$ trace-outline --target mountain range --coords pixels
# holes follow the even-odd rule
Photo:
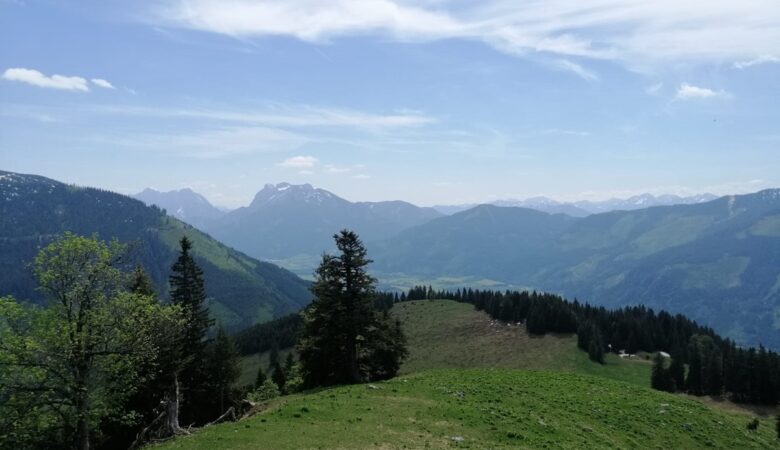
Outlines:
[[[521,200],[513,199],[497,200],[486,203],[494,206],[511,207],[523,207],[553,214],[561,213],[576,217],[584,217],[588,215],[620,210],[627,211],[657,206],[667,206],[681,204],[695,204],[713,200],[718,197],[708,193],[689,196],[682,196],[667,194],[656,196],[646,193],[623,199],[615,198],[599,201],[584,200],[571,202],[562,202],[541,196]],[[454,205],[436,205],[432,207],[441,213],[449,215],[479,206],[477,204],[458,204]]]
[[[257,193],[249,205],[226,213],[216,214],[217,209],[212,206],[200,195],[188,190],[148,195],[148,189],[135,197],[172,211],[182,211],[181,220],[189,221],[186,213],[192,211],[189,217],[197,217],[197,221],[190,222],[227,244],[257,258],[276,260],[290,258],[316,258],[325,251],[333,250],[333,234],[344,227],[357,231],[364,240],[376,240],[390,237],[407,228],[426,223],[443,215],[432,208],[422,208],[403,201],[361,202],[351,202],[323,189],[316,188],[309,184],[297,185],[280,183],[275,185],[269,183]],[[304,270],[310,273],[311,266]]]
[[[536,208],[512,206],[511,202],[477,206],[450,215],[404,202],[351,202],[312,185],[267,184],[248,206],[223,213],[189,189],[166,194],[145,191],[144,198],[187,220],[195,221],[208,235],[154,208],[115,193],[66,185],[40,177],[3,173],[0,186],[3,202],[1,265],[5,291],[36,298],[29,272],[18,264],[19,260],[29,261],[36,249],[52,235],[65,230],[145,242],[140,258],[152,267],[152,277],[162,286],[175,253],[176,237],[184,233],[194,237],[215,290],[215,309],[236,326],[259,321],[297,308],[309,301],[304,282],[285,271],[251,257],[279,260],[289,266],[299,263],[298,273],[309,274],[323,251],[333,251],[331,235],[343,227],[356,230],[367,244],[370,257],[376,261],[372,269],[384,286],[410,287],[402,281],[463,284],[475,280],[497,286],[520,286],[555,292],[595,304],[610,306],[641,304],[687,315],[742,343],[780,347],[780,189],[707,200],[710,195],[686,198],[641,196],[622,201],[623,210],[575,215],[570,208],[597,207],[581,203],[568,205],[537,198],[522,203]],[[254,296],[248,292],[253,285],[264,286],[265,292]],[[673,202],[682,204],[638,208],[656,202]],[[214,240],[211,236],[239,250],[235,251]]]
[[[35,254],[55,236],[67,231],[83,235],[95,234],[102,239],[116,239],[130,245],[130,262],[142,264],[152,279],[160,295],[166,299],[170,268],[177,254],[179,238],[186,236],[193,241],[193,252],[204,273],[210,309],[213,316],[229,328],[239,328],[298,310],[312,299],[307,283],[290,272],[267,262],[261,262],[224,245],[202,232],[154,207],[144,205],[141,201],[109,191],[73,186],[43,177],[0,171],[0,295],[13,295],[16,299],[38,302],[44,301],[36,288],[30,265]]]
[[[550,291],[596,304],[610,306],[640,304],[685,314],[744,344],[780,346],[780,191],[776,189],[747,195],[729,196],[698,204],[654,207],[630,211],[615,211],[578,218],[560,214],[549,214],[529,209],[483,205],[409,229],[371,248],[376,272],[380,278],[397,278],[401,275],[421,279],[475,277]]]

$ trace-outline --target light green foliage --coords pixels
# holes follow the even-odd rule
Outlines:
[[[280,391],[277,385],[270,379],[266,379],[261,386],[249,393],[248,398],[250,401],[259,403],[273,399],[280,395]]]
[[[628,384],[585,375],[500,369],[437,370],[373,384],[346,386],[276,399],[260,414],[242,422],[209,427],[191,436],[180,438],[155,448],[166,449],[305,449],[328,448],[350,449],[443,448],[499,449],[534,448],[586,448],[605,449],[660,448],[678,449],[717,448],[727,449],[776,448],[777,441],[769,419],[760,419],[762,425],[755,431],[745,430],[746,416],[712,409],[696,401]]]
[[[125,249],[116,243],[106,244],[95,239],[65,234],[41,251],[35,260],[35,271],[41,287],[50,298],[47,307],[21,305],[8,298],[0,301],[0,399],[8,399],[0,404],[0,440],[21,448],[38,445],[51,446],[62,440],[82,446],[99,432],[99,426],[107,422],[129,423],[135,419],[123,409],[123,403],[142,381],[140,367],[154,363],[157,352],[153,331],[174,326],[178,321],[178,309],[161,306],[153,297],[125,292],[128,277],[117,268]]]

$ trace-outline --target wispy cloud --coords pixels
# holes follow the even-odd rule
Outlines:
[[[682,83],[678,89],[675,98],[680,100],[695,99],[704,99],[718,97],[727,97],[730,95],[725,91],[721,90],[717,91],[707,88],[696,86],[686,83]]]
[[[244,154],[293,151],[297,149],[309,140],[305,137],[282,130],[262,127],[226,127],[197,132],[188,132],[184,134],[152,134],[148,133],[107,135],[91,137],[85,140],[93,143],[119,146],[140,151],[152,151],[158,154],[167,154],[198,159],[216,159]]]
[[[734,63],[734,67],[738,69],[743,69],[758,65],[770,63],[780,63],[780,58],[775,56],[769,55],[762,55],[758,57],[750,60],[742,61],[738,61]]]
[[[91,81],[93,84],[99,87],[107,89],[115,89],[115,87],[108,81],[104,79],[96,78],[92,78]]]
[[[276,165],[284,168],[299,169],[311,169],[318,163],[318,159],[312,156],[296,156],[285,159],[281,162]]]
[[[285,105],[273,104],[250,110],[202,108],[185,108],[130,106],[123,105],[94,107],[89,112],[111,115],[120,115],[144,117],[199,119],[281,127],[343,127],[376,130],[422,126],[436,122],[435,118],[420,114],[377,114],[346,109],[293,105]]]
[[[9,68],[3,73],[2,78],[8,80],[21,82],[39,87],[66,90],[85,91],[89,91],[87,80],[81,77],[75,76],[65,76],[56,74],[48,76],[34,69],[18,68]]]
[[[571,72],[583,79],[587,81],[593,81],[598,79],[598,75],[594,72],[588,69],[577,63],[568,60],[561,59],[553,61],[552,65],[556,68],[560,70]]]
[[[538,134],[547,135],[563,135],[578,136],[583,137],[590,136],[591,133],[587,131],[566,129],[554,128],[547,129],[539,130]]]
[[[311,0],[160,0],[153,19],[164,25],[188,28],[238,37],[291,36],[307,42],[324,43],[344,36],[375,35],[403,42],[461,39],[482,41],[500,51],[516,55],[542,54],[616,60],[628,64],[662,64],[669,61],[702,62],[740,61],[777,53],[780,40],[780,10],[774,0],[745,0],[738,2],[726,0],[593,0],[587,1],[555,0],[536,1],[490,0],[464,5],[460,2],[437,1],[415,2],[404,0],[338,0],[331,2]]]
[[[90,81],[83,77],[77,76],[66,76],[55,74],[48,76],[37,70],[24,68],[9,68],[4,71],[2,78],[11,81],[16,81],[39,87],[55,89],[79,91],[88,92],[90,84],[106,89],[116,89],[109,81],[99,78],[92,78]]]

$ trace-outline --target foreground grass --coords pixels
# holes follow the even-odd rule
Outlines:
[[[504,369],[435,370],[401,377],[382,383],[340,387],[276,399],[261,413],[242,422],[216,425],[156,447],[160,449],[260,449],[469,448],[778,448],[772,420],[762,419],[756,432],[746,430],[749,417],[711,409],[699,402],[617,381],[582,374]]]
[[[576,347],[576,335],[559,335],[529,336],[524,326],[510,326],[491,320],[487,314],[474,310],[472,305],[446,300],[401,302],[393,308],[392,313],[401,320],[408,339],[409,355],[401,369],[401,373],[411,373],[440,368],[512,368],[584,373],[650,387],[650,361],[638,360],[623,360],[614,355],[607,355],[606,364],[600,365],[589,360],[587,354]]]

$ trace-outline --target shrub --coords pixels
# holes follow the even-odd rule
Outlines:
[[[257,388],[253,391],[249,393],[248,400],[255,402],[263,402],[277,397],[280,395],[280,391],[277,385],[273,381],[266,379],[261,386]]]

